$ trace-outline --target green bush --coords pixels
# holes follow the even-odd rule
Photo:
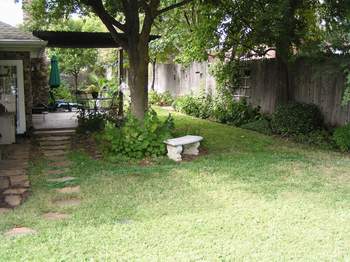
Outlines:
[[[170,93],[167,91],[163,93],[158,93],[154,91],[150,91],[152,92],[149,92],[149,103],[150,105],[165,106],[171,106],[174,101],[174,100]]]
[[[192,116],[205,119],[210,118],[214,120],[222,123],[226,123],[238,126],[254,121],[260,118],[261,116],[259,112],[261,108],[257,107],[253,108],[246,100],[236,101],[233,100],[232,96],[217,96],[213,98],[209,95],[202,95],[200,96],[185,96],[177,98],[172,106],[176,109],[175,110]]]
[[[333,134],[333,139],[335,143],[339,149],[345,152],[350,150],[350,123],[346,125],[345,126],[336,128]]]
[[[131,158],[135,158],[139,159],[146,156],[150,156],[154,157],[166,154],[166,148],[163,141],[171,137],[171,133],[174,127],[173,117],[169,116],[163,123],[158,117],[155,111],[151,110],[146,114],[143,124],[135,117],[130,114],[127,117],[123,125],[119,129],[113,122],[107,122],[105,129],[98,138],[101,142],[107,152],[110,154]]]
[[[263,134],[270,135],[272,134],[272,130],[270,124],[270,122],[266,119],[260,119],[243,125],[239,127],[246,129],[261,133]]]
[[[52,88],[51,90],[53,97],[56,100],[54,101],[53,102],[52,97],[50,97],[50,99],[49,103],[52,104],[57,100],[59,100],[72,101],[73,99],[70,88],[69,87],[67,83],[63,82],[62,81],[61,86],[60,86],[56,88]]]
[[[218,97],[215,101],[213,108],[213,118],[218,121],[222,123],[227,123],[232,125],[239,126],[255,121],[261,118],[260,107],[254,107],[247,103],[245,99],[238,101],[233,100],[232,97],[228,97],[224,98]]]
[[[106,120],[104,115],[103,115],[99,113],[92,113],[80,112],[79,116],[78,117],[78,125],[77,132],[80,133],[91,133],[100,131],[104,129]]]
[[[184,96],[177,98],[173,104],[174,109],[177,111],[196,117],[205,119],[211,117],[212,111],[212,98],[210,95],[206,95],[194,96],[186,95],[188,96]]]
[[[323,149],[334,149],[334,144],[328,131],[324,130],[316,130],[307,134],[303,134],[295,135],[294,138],[295,141],[301,143],[309,145],[311,145],[319,147]]]
[[[310,132],[321,129],[323,126],[323,117],[319,109],[316,105],[312,104],[298,103],[290,103],[290,104],[279,106],[275,112],[272,117],[271,125],[274,132],[285,136],[307,134]]]

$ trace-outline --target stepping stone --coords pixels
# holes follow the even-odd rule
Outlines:
[[[58,200],[54,201],[55,204],[60,207],[71,207],[80,205],[81,202],[80,199],[69,199],[67,200]]]
[[[11,237],[22,236],[26,235],[35,234],[36,232],[36,231],[30,228],[24,227],[17,227],[7,231],[4,235],[7,237]]]
[[[56,183],[62,183],[72,181],[76,179],[75,177],[65,176],[66,177],[54,178],[46,180],[49,182]]]
[[[27,175],[22,175],[18,176],[14,176],[10,177],[10,182],[12,187],[29,187],[29,180]]]
[[[12,207],[15,207],[21,204],[22,200],[22,197],[19,195],[8,195],[7,197],[6,195],[4,201],[9,205]]]
[[[8,177],[12,176],[25,175],[26,173],[27,172],[23,169],[15,169],[11,170],[1,170],[0,175],[0,177]]]
[[[50,163],[51,168],[52,167],[68,167],[73,163],[70,161],[58,161],[60,162],[56,162]]]
[[[59,193],[65,194],[78,193],[80,192],[80,186],[76,186],[72,187],[66,187],[58,189],[55,190]]]
[[[27,192],[28,189],[26,188],[16,188],[14,189],[8,189],[3,192],[4,195],[10,195],[15,194],[13,195],[22,194],[26,192]]]
[[[22,169],[26,169],[28,166],[28,161],[22,160],[0,160],[0,170],[5,170]]]
[[[0,215],[3,214],[7,213],[11,211],[11,209],[7,208],[0,208]]]
[[[63,169],[60,170],[56,169],[58,170],[52,169],[54,170],[50,170],[46,171],[46,174],[49,175],[61,175],[66,173],[68,171]]]
[[[46,157],[50,157],[65,156],[67,153],[67,151],[59,150],[55,151],[44,151],[44,156]]]
[[[66,219],[70,217],[68,214],[66,214],[55,212],[48,212],[50,213],[43,214],[43,216],[42,217],[47,220],[55,221],[58,220],[62,220]]]

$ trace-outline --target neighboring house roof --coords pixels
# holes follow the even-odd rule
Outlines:
[[[0,46],[11,46],[9,47],[17,46],[21,46],[36,47],[45,46],[46,42],[36,37],[31,33],[25,32],[17,28],[0,21]]]

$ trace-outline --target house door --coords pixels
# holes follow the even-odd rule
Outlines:
[[[22,60],[0,60],[0,102],[5,108],[6,112],[13,113],[15,114],[16,122],[16,134],[22,134],[26,132],[26,127],[25,104],[24,91],[23,68],[23,64]]]

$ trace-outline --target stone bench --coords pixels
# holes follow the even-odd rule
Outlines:
[[[179,161],[183,160],[181,154],[194,155],[198,155],[199,151],[198,152],[198,148],[200,145],[200,141],[202,141],[204,137],[198,136],[186,135],[188,136],[178,137],[180,138],[169,139],[163,142],[167,145],[168,157],[171,159],[175,161]]]

